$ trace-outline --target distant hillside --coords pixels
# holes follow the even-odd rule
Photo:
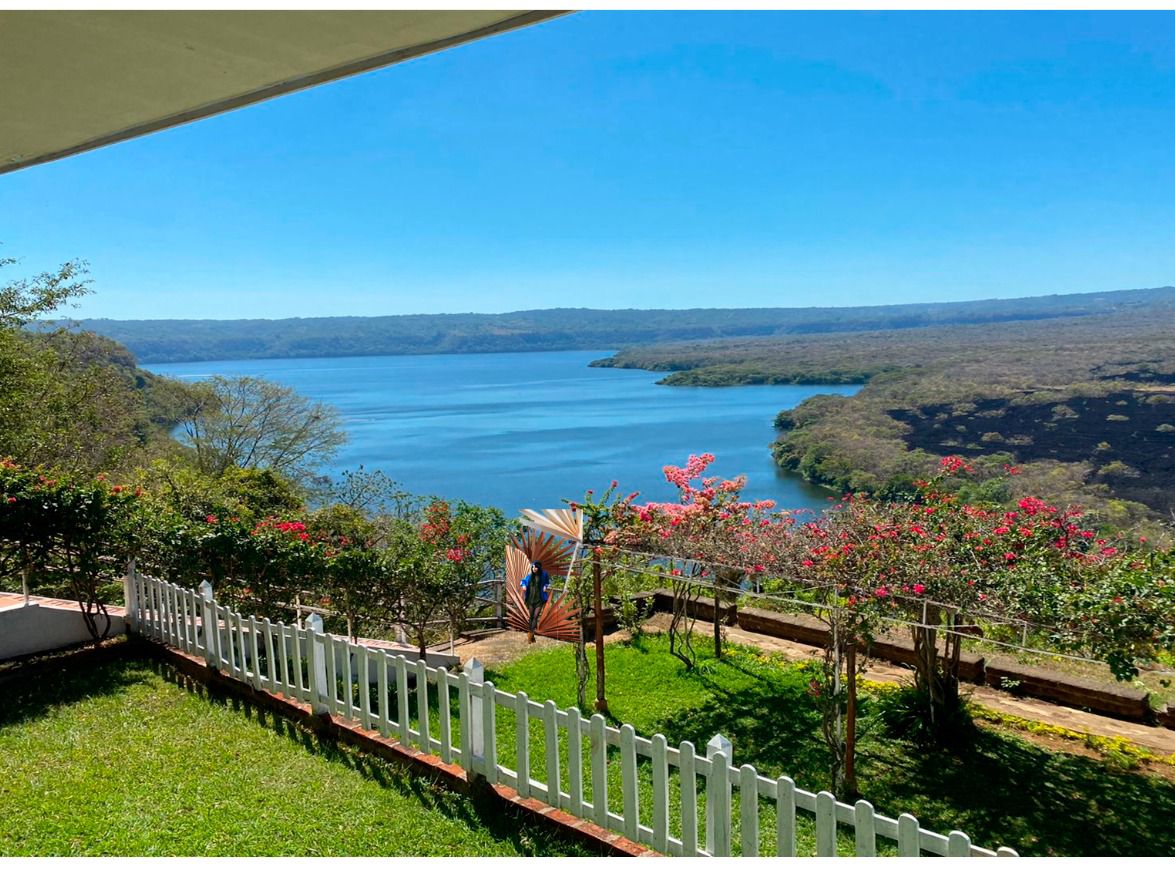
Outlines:
[[[780,308],[649,310],[550,309],[498,314],[424,314],[399,316],[299,318],[276,320],[81,320],[81,327],[122,343],[143,363],[236,359],[517,351],[521,350],[608,349],[719,338],[877,331],[964,324],[1048,320],[1101,315],[1175,302],[1175,286],[1165,288],[946,303],[840,308]]]

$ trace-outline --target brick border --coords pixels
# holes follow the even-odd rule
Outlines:
[[[346,744],[410,770],[413,774],[428,777],[453,792],[498,803],[504,810],[511,809],[604,856],[662,856],[647,847],[533,798],[521,798],[514,789],[499,784],[491,785],[479,776],[471,777],[458,765],[445,763],[438,757],[404,745],[354,723],[325,714],[316,716],[307,703],[262,691],[208,667],[204,659],[138,636],[128,636],[126,640],[20,665],[0,678],[0,683],[53,669],[69,669],[101,662],[139,658],[155,659],[212,690],[233,695],[253,705],[275,713],[304,726],[321,736]]]

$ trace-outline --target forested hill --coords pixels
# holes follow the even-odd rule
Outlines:
[[[553,309],[497,314],[423,314],[398,316],[299,318],[275,320],[81,320],[81,327],[121,342],[143,363],[233,359],[520,351],[524,350],[612,349],[640,345],[719,338],[869,331],[966,324],[1039,320],[1109,314],[1159,304],[1175,303],[1175,287],[964,302],[840,308],[780,308],[641,310]]]

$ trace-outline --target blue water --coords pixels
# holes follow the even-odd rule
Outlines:
[[[303,395],[335,405],[341,413],[350,438],[326,472],[357,468],[381,469],[411,492],[449,497],[500,507],[510,516],[523,507],[562,507],[564,498],[581,499],[586,488],[601,492],[615,478],[623,492],[642,491],[642,500],[676,499],[660,469],[666,464],[683,464],[690,453],[712,452],[717,458],[710,472],[726,477],[748,475],[746,499],[772,498],[785,510],[826,507],[829,493],[775,467],[768,448],[776,435],[772,425],[776,413],[818,393],[853,394],[857,386],[766,386],[707,388],[656,386],[657,374],[636,370],[587,368],[589,362],[607,352],[567,351],[498,354],[400,356],[223,361],[145,366],[158,373],[193,381],[215,375],[253,375],[293,387]]]

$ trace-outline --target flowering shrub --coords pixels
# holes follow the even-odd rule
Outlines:
[[[107,484],[104,477],[86,480],[25,469],[10,459],[0,460],[0,576],[23,574],[25,579],[50,581],[79,603],[88,630],[96,641],[107,635],[111,623],[104,604],[104,587],[122,573],[129,537],[126,530],[129,511],[138,505],[140,489]]]
[[[1036,497],[1024,496],[1014,506],[998,507],[963,501],[950,489],[975,469],[960,457],[943,457],[937,477],[915,482],[907,501],[883,502],[850,494],[821,518],[801,524],[768,501],[741,501],[745,481],[702,478],[714,456],[697,454],[683,466],[666,466],[665,477],[677,491],[678,502],[614,505],[614,526],[605,539],[615,547],[692,561],[683,577],[732,587],[748,579],[771,578],[814,606],[831,627],[824,681],[813,692],[826,706],[826,731],[833,753],[844,752],[839,716],[851,713],[856,646],[867,643],[882,625],[907,625],[914,637],[916,685],[925,695],[931,733],[957,717],[961,642],[980,623],[1023,621],[1054,646],[1105,659],[1120,679],[1136,673],[1135,663],[1175,647],[1175,589],[1171,553],[1138,552],[1145,543],[1100,537],[1088,518],[1076,509],[1061,510]]]

